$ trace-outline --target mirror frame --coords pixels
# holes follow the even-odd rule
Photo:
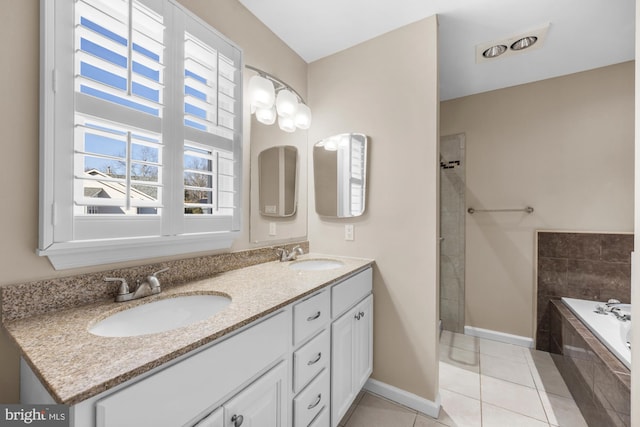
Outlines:
[[[278,145],[267,148],[261,151],[258,155],[258,210],[261,216],[272,218],[287,218],[296,215],[298,208],[299,175],[300,165],[300,158],[298,148],[292,145]],[[263,207],[263,172],[265,172],[262,159],[264,154],[272,150],[278,150],[278,181],[285,181],[282,185],[286,185],[286,178],[280,170],[282,166],[280,163],[284,154],[288,149],[293,149],[295,156],[295,167],[293,185],[293,208],[289,215],[286,211],[281,214],[277,212],[278,207],[276,205],[276,213],[269,213],[264,211]],[[278,192],[283,193],[282,188],[278,184]],[[282,203],[279,199],[278,205]],[[286,158],[285,160],[285,170],[286,168]]]
[[[361,216],[365,214],[367,202],[368,155],[370,139],[365,133],[344,133],[325,138],[313,145],[314,190],[315,198],[315,211],[320,216],[328,218],[352,218]],[[361,189],[362,187],[362,208],[359,213],[346,215],[339,213],[339,182],[352,181],[351,167],[349,167],[349,174],[340,178],[340,153],[344,146],[346,137],[348,139],[347,143],[351,147],[352,141],[355,137],[361,139],[363,145],[361,158],[363,163],[362,168]],[[335,168],[331,165],[323,166],[320,156],[325,150],[328,152],[335,152],[335,164]],[[330,199],[335,200],[335,207],[321,208],[324,200]],[[350,151],[349,166],[351,166],[352,158],[352,154]],[[330,193],[327,197],[327,192],[332,190],[336,194]],[[324,184],[328,179],[329,185]]]

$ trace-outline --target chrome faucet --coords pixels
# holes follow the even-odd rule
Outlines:
[[[631,314],[621,311],[621,306],[626,304],[621,303],[618,299],[608,299],[607,303],[601,304],[596,307],[596,313],[603,314],[611,313],[616,316],[619,320],[624,321],[631,320]]]
[[[296,260],[298,255],[303,255],[304,253],[303,249],[298,245],[297,244],[290,252],[285,248],[277,248],[277,252],[280,257],[280,261],[283,262],[289,261]]]
[[[123,302],[143,298],[152,295],[161,293],[161,287],[157,274],[167,271],[170,268],[165,268],[153,273],[152,275],[148,276],[144,282],[137,281],[135,290],[131,292],[127,281],[123,278],[112,278],[110,277],[104,278],[104,281],[110,282],[117,281],[121,281],[115,300],[117,302]]]
[[[620,308],[621,307],[614,307],[611,309],[611,313],[615,315],[618,320],[623,321],[630,321],[631,319],[631,315],[630,313],[622,312]]]

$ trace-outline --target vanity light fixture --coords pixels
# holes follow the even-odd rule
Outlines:
[[[248,97],[251,107],[251,112],[255,113],[257,121],[269,125],[274,124],[277,116],[279,128],[286,132],[293,132],[297,129],[308,129],[312,121],[311,111],[301,96],[290,86],[276,77],[253,66],[247,65],[244,67],[258,73],[249,80]]]

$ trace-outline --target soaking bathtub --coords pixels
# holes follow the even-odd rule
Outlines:
[[[631,352],[628,346],[631,334],[631,320],[621,321],[612,313],[601,314],[597,312],[597,306],[605,304],[601,302],[562,297],[562,301],[588,328],[627,368],[631,369]],[[630,306],[626,305],[622,308],[630,312]]]

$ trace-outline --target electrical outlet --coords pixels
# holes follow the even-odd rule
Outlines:
[[[349,241],[353,241],[354,239],[354,225],[352,224],[346,224],[345,227],[345,240]]]
[[[269,225],[269,236],[276,236],[277,232],[276,227],[276,223],[274,222],[270,222]]]

